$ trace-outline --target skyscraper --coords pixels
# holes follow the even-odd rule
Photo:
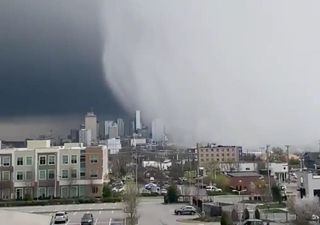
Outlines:
[[[139,110],[136,110],[135,121],[135,128],[136,130],[140,130],[142,128],[141,121],[141,115]]]
[[[112,126],[113,122],[114,121],[105,121],[105,125],[104,129],[105,133],[105,138],[108,138],[109,136],[109,128]]]
[[[108,133],[109,135],[109,139],[116,138],[118,138],[119,137],[118,132],[118,126],[116,122],[113,122],[111,126],[110,125]]]
[[[92,140],[92,134],[91,129],[80,129],[79,132],[79,142],[84,144],[84,146],[91,146]]]
[[[98,142],[97,131],[97,119],[96,115],[92,112],[88,112],[86,116],[85,117],[85,129],[87,130],[91,130],[92,141],[93,143],[97,143]]]
[[[125,133],[124,120],[120,118],[117,119],[118,130],[118,134],[120,137],[124,137],[125,135]]]
[[[166,138],[165,133],[165,127],[163,121],[161,119],[157,118],[152,121],[152,140],[156,142],[161,142],[165,141]]]

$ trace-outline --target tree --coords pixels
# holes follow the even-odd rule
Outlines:
[[[232,223],[231,219],[228,213],[226,212],[222,212],[222,214],[220,222],[221,225],[231,225]]]
[[[211,161],[205,164],[205,166],[206,172],[209,179],[209,181],[211,184],[215,181],[217,177],[217,173],[219,168],[219,164],[218,163],[214,161]]]
[[[282,196],[280,188],[276,185],[274,185],[274,187],[273,185],[271,189],[272,193],[272,196],[274,201],[278,201],[280,205],[282,202]]]
[[[239,221],[239,217],[238,210],[235,208],[234,207],[231,213],[231,217],[233,222],[238,222]]]
[[[294,159],[293,157],[289,159],[289,165],[292,166],[299,166],[300,164],[300,160],[298,159]]]
[[[246,220],[250,218],[250,214],[247,208],[246,207],[243,211],[242,216],[242,221]]]
[[[176,185],[172,185],[168,187],[167,192],[167,199],[168,203],[176,203],[178,200],[178,190]]]
[[[260,219],[260,212],[258,208],[256,208],[254,214],[255,219]]]
[[[289,198],[287,203],[289,212],[296,214],[296,220],[291,222],[293,223],[291,224],[302,225],[308,224],[308,222],[312,216],[313,215],[320,215],[320,210],[319,203],[320,205],[319,198],[315,197],[311,199],[297,199]]]
[[[223,175],[217,175],[216,179],[213,181],[216,183],[217,187],[222,188],[220,189],[227,190],[229,187],[230,182],[229,178]]]
[[[111,185],[105,184],[103,188],[103,195],[102,193],[103,197],[104,198],[108,198],[112,197],[112,190],[110,186]]]
[[[138,191],[134,182],[130,181],[129,181],[126,186],[126,188],[123,196],[124,206],[125,211],[128,215],[128,219],[129,225],[133,225],[137,224],[138,217],[138,213],[137,210],[139,202],[138,199]]]

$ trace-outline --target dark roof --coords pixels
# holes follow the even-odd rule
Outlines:
[[[235,172],[231,173],[228,173],[229,176],[234,177],[258,177],[262,176],[262,175],[255,172]]]
[[[319,165],[320,165],[320,152],[307,152],[303,154],[304,164],[305,167],[312,169],[315,167],[314,164]]]

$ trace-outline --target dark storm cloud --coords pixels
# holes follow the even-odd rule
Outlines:
[[[100,32],[100,9],[101,1],[66,1],[62,0],[48,1],[38,1],[34,0],[20,1],[7,0],[0,2],[0,96],[1,107],[0,115],[4,116],[11,115],[21,116],[28,115],[69,114],[82,113],[93,107],[95,111],[113,114],[123,111],[112,95],[104,80],[102,65],[102,53],[103,49],[102,36]]]

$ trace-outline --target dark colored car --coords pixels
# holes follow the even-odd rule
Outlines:
[[[94,223],[94,219],[92,214],[90,213],[85,213],[82,218],[81,221],[81,225],[93,225]]]
[[[196,209],[192,206],[184,206],[180,208],[175,210],[176,211],[174,211],[176,215],[192,215],[196,214]]]

